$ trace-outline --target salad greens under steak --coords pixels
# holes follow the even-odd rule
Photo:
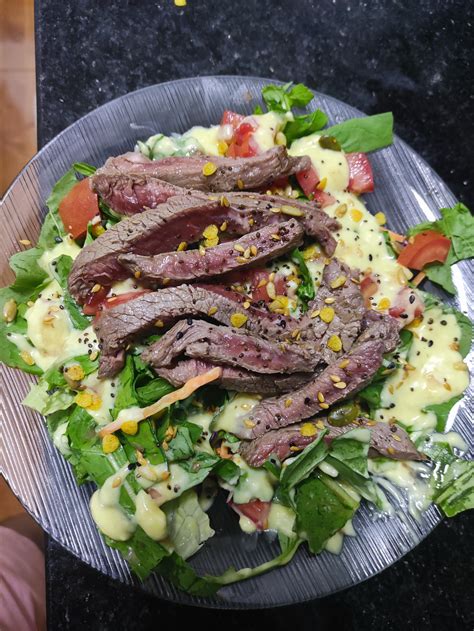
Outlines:
[[[425,277],[455,295],[450,265],[474,256],[474,219],[463,203],[441,210],[441,219],[408,228],[405,236],[388,230],[383,210],[371,216],[359,196],[373,190],[373,173],[366,153],[391,145],[393,121],[390,113],[344,121],[328,127],[328,117],[320,110],[303,115],[292,112],[309,104],[314,95],[303,84],[263,88],[263,102],[250,117],[226,110],[219,126],[195,127],[181,135],[155,134],[126,156],[127,173],[116,162],[113,171],[78,162],[56,183],[47,201],[48,211],[35,247],[14,254],[9,262],[17,278],[11,286],[1,290],[0,361],[38,377],[23,403],[43,415],[54,444],[71,465],[78,484],[93,482],[97,488],[91,497],[91,513],[108,546],[118,549],[142,581],[155,571],[189,594],[211,596],[222,586],[257,575],[289,562],[303,542],[313,554],[341,551],[344,535],[355,536],[351,521],[363,501],[392,516],[396,486],[408,492],[410,513],[417,517],[434,501],[448,517],[474,507],[474,471],[472,461],[461,458],[468,449],[461,437],[450,430],[449,415],[469,383],[465,359],[471,348],[472,324],[464,314],[417,287]],[[218,319],[217,306],[206,307],[200,318],[218,321],[237,345],[251,340],[274,345],[271,337],[251,329],[253,310],[284,323],[288,336],[279,347],[303,353],[310,365],[316,347],[321,354],[310,373],[264,374],[267,367],[257,370],[260,354],[247,361],[247,345],[239,358],[222,359],[225,349],[199,346],[203,339],[188,339],[168,364],[159,363],[174,320],[170,311],[154,313],[152,330],[139,328],[117,345],[106,376],[103,362],[109,347],[99,335],[111,317],[114,335],[158,296],[173,296],[175,282],[160,271],[176,253],[210,255],[240,234],[250,233],[259,211],[241,233],[228,222],[211,219],[193,240],[181,239],[164,254],[134,256],[132,269],[108,284],[98,279],[81,298],[71,278],[82,256],[123,227],[137,224],[116,201],[124,191],[144,210],[158,182],[157,205],[182,191],[172,172],[176,162],[196,171],[193,195],[204,204],[242,210],[239,204],[267,199],[270,211],[305,227],[296,247],[248,267],[258,248],[238,251],[242,270],[228,272],[222,281],[240,300],[228,323]],[[276,558],[255,568],[229,569],[221,575],[199,577],[187,562],[214,533],[207,513],[218,491],[227,495],[228,510],[234,510],[244,532],[275,530],[282,550]],[[219,170],[219,160],[233,158],[239,165],[277,151],[289,163],[256,193],[244,198],[245,182],[238,178],[235,188],[204,187]],[[371,373],[354,387],[338,373],[352,363],[371,319],[400,331],[395,347],[386,346]],[[315,201],[335,235],[324,246],[314,237],[305,208],[315,208]],[[363,317],[348,297],[352,319],[340,322],[339,302],[350,275]],[[330,371],[331,398],[322,386],[298,406],[298,394]],[[276,423],[265,434],[255,423],[267,413]],[[285,422],[272,411],[277,404],[294,415]],[[285,240],[284,223],[275,223],[274,241]],[[107,179],[107,194],[99,192],[99,175]],[[312,326],[321,326],[319,337],[306,338]],[[163,170],[147,179],[149,165]],[[358,327],[354,339],[344,338],[352,326]],[[218,291],[207,285],[200,297]],[[113,316],[120,311],[124,319],[114,325]],[[338,276],[327,277],[337,261]],[[222,335],[222,327],[215,327],[208,334]],[[197,315],[187,315],[190,328]],[[123,252],[114,257],[124,263]]]

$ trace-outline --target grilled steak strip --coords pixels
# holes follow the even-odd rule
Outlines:
[[[312,375],[308,373],[296,373],[291,375],[269,374],[263,374],[223,365],[221,377],[213,383],[225,389],[240,392],[256,393],[267,395],[274,395],[292,391],[311,379]],[[191,378],[209,371],[216,364],[194,359],[187,359],[177,362],[174,366],[154,368],[155,372],[176,387],[180,387]]]
[[[135,299],[108,309],[94,322],[94,328],[102,346],[99,371],[99,377],[112,376],[120,367],[120,358],[123,351],[129,343],[151,330],[158,331],[157,324],[162,326],[176,319],[193,316],[208,317],[228,326],[232,325],[231,317],[238,313],[247,318],[241,328],[264,338],[276,338],[286,323],[284,316],[274,315],[252,306],[246,309],[239,305],[244,299],[235,292],[212,286],[181,285],[176,287],[162,289],[156,292],[146,293]],[[118,355],[119,361],[113,361]]]
[[[313,416],[335,403],[351,396],[368,384],[382,363],[382,354],[394,349],[398,342],[398,328],[394,319],[387,317],[385,321],[375,323],[363,332],[349,352],[330,365],[306,385],[294,392],[289,403],[287,397],[265,399],[245,417],[241,419],[241,426],[236,434],[240,437],[246,439],[256,438],[269,430],[287,426]]]
[[[406,431],[397,425],[373,421],[361,418],[343,427],[332,426],[326,418],[318,418],[318,425],[313,425],[317,431],[321,421],[329,433],[323,438],[328,442],[352,429],[361,428],[371,429],[369,457],[383,456],[397,460],[425,460],[426,456],[417,450]],[[295,451],[303,449],[318,437],[319,431],[308,437],[307,432],[302,432],[303,422],[288,427],[272,430],[253,440],[241,444],[240,453],[249,465],[259,468],[273,454],[281,461],[290,456],[295,455]]]
[[[216,192],[243,189],[249,190],[262,188],[275,180],[310,168],[311,162],[309,156],[295,157],[289,156],[285,147],[277,146],[256,156],[245,158],[231,158],[216,156],[207,156],[199,154],[189,157],[172,157],[151,161],[142,156],[138,159],[132,154],[109,158],[101,169],[97,171],[92,180],[93,188],[97,187],[97,178],[105,174],[142,175],[161,180],[177,186],[196,190]],[[216,167],[215,171],[208,175],[204,174],[206,163],[210,163]]]
[[[242,368],[258,373],[282,373],[313,372],[312,358],[309,352],[297,345],[288,346],[256,337],[246,332],[229,327],[211,324],[204,321],[188,319],[180,321],[142,353],[142,359],[154,367],[167,366],[173,363],[176,358],[183,354],[189,357]]]
[[[237,269],[244,269],[257,264],[262,264],[271,259],[281,256],[301,244],[304,233],[301,225],[294,219],[275,226],[268,226],[250,233],[235,241],[223,243],[214,247],[206,248],[204,252],[200,250],[191,250],[165,253],[152,256],[144,256],[133,254],[123,254],[118,257],[120,264],[127,268],[143,284],[154,287],[168,285],[170,281],[189,281],[218,275]]]

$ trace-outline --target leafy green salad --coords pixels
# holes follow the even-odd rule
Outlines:
[[[223,379],[240,368],[200,356],[209,370],[178,381],[145,360],[151,348],[166,338],[171,321],[156,317],[155,327],[123,345],[120,370],[113,376],[98,375],[104,347],[96,332],[97,322],[107,314],[179,284],[164,278],[160,288],[150,285],[139,271],[107,284],[97,280],[84,300],[78,300],[70,281],[78,256],[135,219],[94,188],[95,167],[79,161],[53,186],[40,235],[33,247],[26,236],[9,262],[16,280],[1,290],[0,361],[37,377],[23,403],[43,416],[52,442],[71,466],[78,484],[91,484],[90,512],[107,545],[119,551],[142,581],[155,572],[193,596],[211,596],[224,586],[289,563],[301,544],[313,554],[341,552],[345,537],[358,536],[355,516],[362,503],[396,519],[398,488],[404,491],[409,512],[417,519],[434,502],[448,518],[474,506],[474,469],[465,440],[451,429],[453,413],[470,382],[465,360],[471,349],[472,325],[466,315],[420,287],[427,279],[453,296],[452,264],[474,257],[474,218],[462,203],[441,210],[440,219],[408,227],[403,235],[390,230],[390,208],[369,213],[361,196],[374,190],[374,173],[367,155],[393,143],[393,117],[389,112],[330,124],[324,111],[301,112],[314,98],[308,87],[289,83],[283,86],[265,86],[261,103],[250,116],[226,110],[219,124],[168,136],[160,133],[138,142],[130,162],[172,166],[174,161],[206,156],[200,177],[212,177],[222,160],[250,161],[281,146],[291,161],[307,156],[309,168],[277,178],[258,191],[290,219],[300,219],[302,204],[315,205],[339,226],[334,233],[335,251],[329,256],[319,241],[307,232],[296,247],[255,267],[244,268],[258,248],[237,250],[244,267],[224,279],[240,297],[239,310],[229,318],[234,331],[243,332],[254,308],[288,323],[292,318],[329,328],[324,352],[334,354],[324,365],[346,367],[354,356],[344,346],[344,328],[336,329],[339,293],[315,306],[331,260],[350,269],[368,312],[398,322],[399,343],[383,355],[378,370],[350,392],[350,380],[331,374],[336,400],[321,389],[306,405],[318,405],[318,413],[298,416],[297,422],[256,437],[253,420],[270,395],[289,411],[308,380],[283,390],[284,375],[267,375],[266,387],[255,391],[226,387]],[[281,553],[259,567],[227,569],[222,575],[198,576],[189,560],[215,535],[208,512],[219,495],[227,500],[221,504],[245,533],[272,531],[277,533]],[[209,254],[232,239],[226,222],[212,220],[192,243],[182,240],[171,252]],[[232,195],[211,190],[204,193],[232,208]],[[336,292],[351,283],[339,275],[327,289]],[[286,352],[300,343],[300,331],[294,327]],[[260,442],[249,459],[249,438]],[[216,315],[212,306],[204,317],[208,323]],[[242,364],[245,376],[262,379]],[[136,185],[136,170],[125,174]],[[238,180],[235,191],[245,190],[245,182]]]

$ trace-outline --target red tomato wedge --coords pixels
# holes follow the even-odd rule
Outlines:
[[[297,173],[296,176],[297,180],[307,198],[316,191],[316,187],[320,180],[319,176],[315,168],[311,167],[310,169]]]
[[[238,127],[245,117],[245,116],[229,110],[227,110],[223,113],[220,125],[231,125],[235,129]]]
[[[229,504],[237,513],[246,517],[252,521],[258,530],[263,530],[268,527],[268,517],[271,505],[271,502],[265,502],[258,499],[255,499],[243,504],[237,504],[230,502]]]
[[[446,261],[451,245],[450,239],[440,233],[433,231],[426,231],[418,234],[414,237],[413,243],[409,243],[402,251],[397,259],[400,264],[412,269],[421,270],[429,263],[436,262],[444,263]]]
[[[90,188],[90,183],[87,177],[73,186],[67,195],[61,200],[58,211],[65,229],[71,235],[74,240],[85,236],[88,224],[95,216],[99,214],[98,197]]]
[[[258,146],[253,136],[253,134],[257,127],[250,122],[242,122],[235,130],[234,135],[225,154],[229,157],[251,157],[257,155],[258,151]]]
[[[367,155],[363,153],[347,153],[346,157],[349,167],[349,181],[348,190],[356,194],[359,194],[373,191],[374,187],[373,172]]]
[[[317,203],[320,208],[324,208],[333,204],[337,202],[336,198],[329,193],[319,190],[316,188],[313,193],[313,200]]]
[[[83,308],[84,315],[95,315],[106,309],[125,303],[151,291],[152,290],[146,289],[128,292],[112,297],[106,298],[110,288],[102,287],[98,292],[90,293]]]
[[[377,292],[378,286],[376,282],[373,277],[369,275],[364,278],[359,285],[361,293],[364,299],[365,304],[369,309],[370,305],[370,298]]]

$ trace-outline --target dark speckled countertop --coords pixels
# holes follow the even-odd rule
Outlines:
[[[111,4],[92,0],[36,0],[37,43],[38,133],[40,146],[84,114],[111,99],[143,86],[183,77],[217,74],[253,75],[300,81],[369,113],[393,110],[398,134],[411,145],[434,167],[459,199],[472,206],[472,148],[474,137],[473,25],[474,5],[468,0],[343,2],[339,0],[189,0],[185,8],[176,8],[173,1],[119,0]],[[267,626],[275,630],[288,628],[346,630],[405,629],[465,630],[474,628],[472,601],[474,531],[474,512],[442,523],[425,541],[395,565],[361,585],[312,603],[273,610],[228,613],[176,606],[137,592],[98,574],[49,540],[47,550],[48,590],[48,623],[50,629],[145,629],[182,623],[190,612],[195,625],[203,623],[208,630],[217,627],[257,629]]]

